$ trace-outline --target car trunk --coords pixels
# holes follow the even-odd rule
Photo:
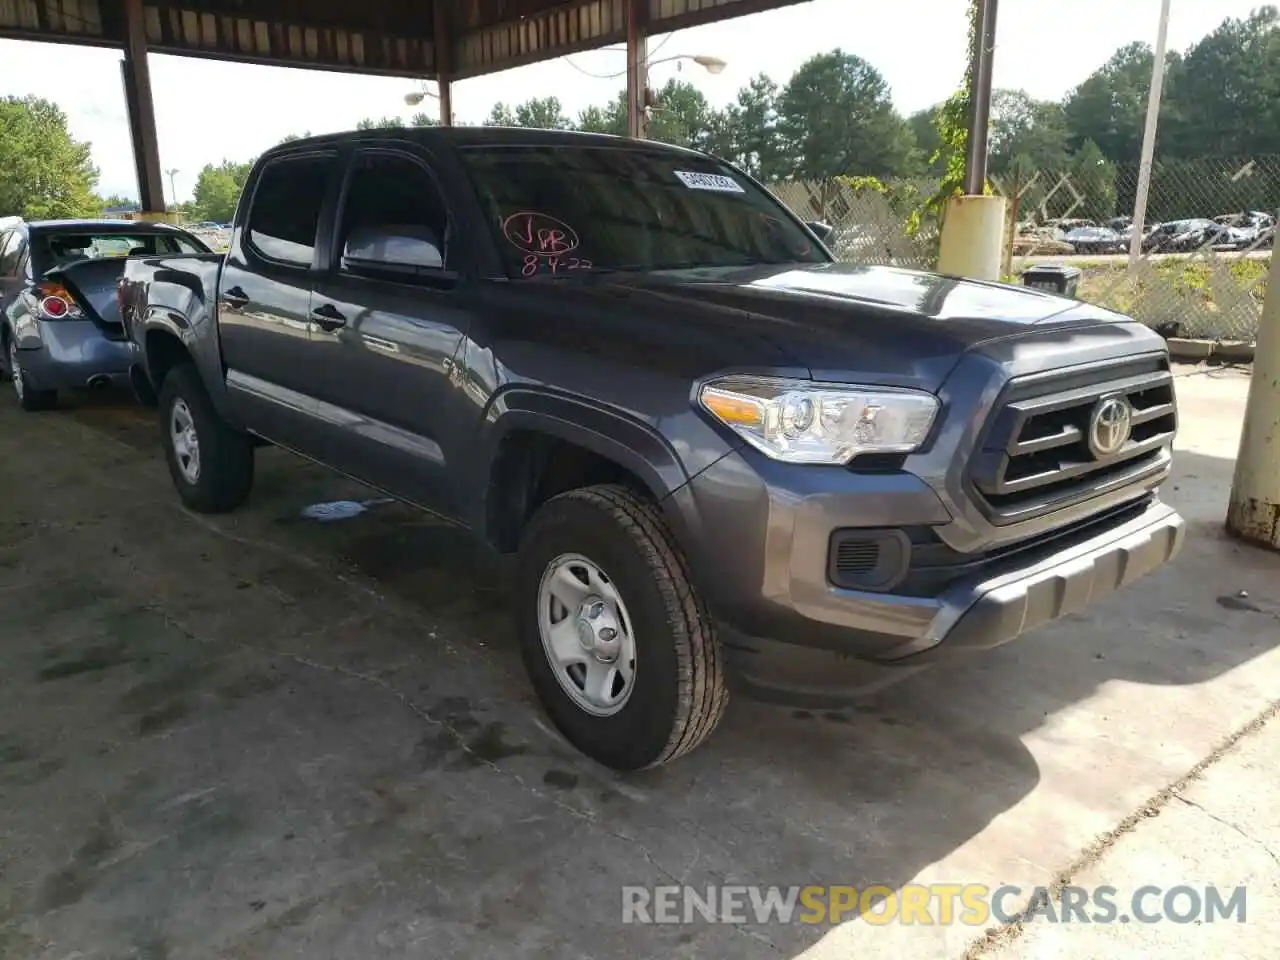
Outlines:
[[[116,340],[125,339],[125,332],[121,320],[116,293],[118,281],[123,274],[126,257],[85,260],[47,271],[43,277],[61,282],[74,297],[82,311],[103,333],[106,338]]]

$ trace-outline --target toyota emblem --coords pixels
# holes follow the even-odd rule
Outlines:
[[[1095,406],[1090,417],[1088,433],[1088,446],[1095,459],[1104,459],[1120,452],[1130,438],[1132,426],[1132,408],[1124,396],[1110,396],[1101,398]]]

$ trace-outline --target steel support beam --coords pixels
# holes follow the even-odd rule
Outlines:
[[[453,47],[454,39],[449,11],[450,3],[445,0],[434,0],[433,5],[434,20],[433,43],[434,66],[437,78],[440,118],[441,126],[453,126],[453,114],[451,92],[452,75],[454,70],[453,55]]]
[[[970,94],[970,111],[963,193],[970,196],[984,195],[986,183],[990,115],[992,92],[992,77],[998,0],[978,0],[978,14],[972,58]]]
[[[647,64],[648,54],[648,40],[647,5],[644,0],[627,0],[627,41],[626,58],[627,70],[628,136],[640,139],[646,137],[647,127],[646,113],[648,78]]]
[[[124,0],[125,35],[124,58],[121,65],[138,183],[140,204],[143,213],[164,216],[166,209],[150,76],[142,0]]]

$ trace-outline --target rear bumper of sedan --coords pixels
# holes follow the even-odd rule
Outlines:
[[[58,321],[41,321],[26,328],[19,336],[17,344],[22,356],[22,364],[33,388],[41,390],[76,389],[127,385],[132,353],[128,341],[108,339],[99,327],[87,320],[62,320]]]

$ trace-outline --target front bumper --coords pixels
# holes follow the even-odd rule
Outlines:
[[[860,693],[944,657],[998,646],[1030,630],[1081,609],[1171,560],[1181,547],[1185,524],[1175,510],[1152,497],[1121,506],[1114,519],[1090,523],[1079,534],[1063,535],[1044,517],[1043,547],[1030,531],[1030,547],[983,564],[977,573],[961,576],[932,595],[903,595],[844,589],[830,583],[827,566],[829,537],[835,529],[946,524],[951,517],[931,487],[907,473],[851,475],[842,471],[789,471],[786,482],[800,478],[808,488],[787,487],[778,466],[741,452],[726,457],[672,497],[696,577],[719,623],[729,657],[751,692],[770,697],[815,691]]]
[[[18,341],[23,366],[33,387],[41,390],[72,389],[105,384],[126,385],[132,356],[130,344],[126,341],[108,339],[91,321],[63,321],[52,322],[38,321],[19,332]]]

